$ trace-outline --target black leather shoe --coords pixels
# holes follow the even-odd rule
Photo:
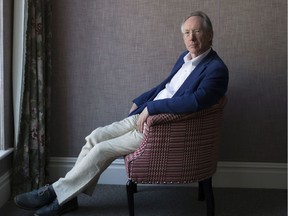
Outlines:
[[[15,204],[19,207],[28,210],[36,210],[52,202],[56,197],[55,191],[51,185],[47,185],[43,187],[42,187],[37,190],[33,190],[33,191],[21,194],[16,196],[14,199]]]
[[[67,212],[75,210],[78,208],[78,204],[77,197],[74,198],[61,206],[60,206],[57,199],[56,199],[51,203],[43,207],[35,212],[34,216],[59,216]]]

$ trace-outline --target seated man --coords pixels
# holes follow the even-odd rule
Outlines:
[[[143,129],[148,116],[163,113],[172,113],[177,114],[195,112],[209,107],[218,102],[221,97],[223,97],[227,89],[228,81],[228,69],[215,51],[211,48],[213,37],[213,30],[211,22],[207,15],[202,12],[194,12],[184,20],[181,26],[183,37],[187,50],[180,56],[172,70],[171,74],[161,83],[157,86],[141,95],[134,100],[128,117],[121,121],[113,123],[107,126],[95,129],[90,135],[86,137],[86,143],[83,147],[73,168],[65,176],[52,184],[33,191],[16,196],[14,200],[17,206],[26,209],[37,210],[34,215],[39,216],[61,215],[66,212],[78,208],[77,195],[82,192],[92,192],[102,172],[117,158],[135,151],[139,146],[143,137]]]

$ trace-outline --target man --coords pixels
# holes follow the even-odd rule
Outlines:
[[[216,103],[226,93],[228,82],[228,69],[219,57],[216,52],[212,50],[213,28],[210,20],[206,14],[202,12],[194,12],[182,23],[181,29],[187,50],[180,56],[172,70],[171,74],[164,81],[154,88],[134,99],[129,116],[123,120],[104,127],[99,127],[86,137],[87,142],[83,147],[79,155],[75,165],[65,176],[54,183],[33,191],[16,196],[14,200],[19,207],[26,209],[33,209],[37,210],[34,216],[43,216],[60,215],[66,212],[78,208],[77,195],[82,192],[91,193],[102,172],[117,158],[135,151],[139,146],[143,137],[142,133],[148,116],[163,113],[176,113],[174,114],[194,112],[210,107]]]

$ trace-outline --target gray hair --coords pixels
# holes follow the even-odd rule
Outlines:
[[[196,12],[192,12],[189,16],[184,19],[181,25],[181,32],[184,33],[183,24],[184,26],[184,24],[190,17],[197,16],[202,18],[205,30],[210,33],[211,33],[211,34],[213,38],[213,28],[212,23],[210,19],[204,12],[200,11],[194,11]]]

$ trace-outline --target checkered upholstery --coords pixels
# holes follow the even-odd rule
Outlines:
[[[151,116],[148,118],[142,142],[138,149],[124,158],[128,178],[132,180],[136,183],[154,184],[177,183],[181,184],[201,181],[210,177],[215,173],[217,165],[219,136],[223,110],[227,100],[225,96],[215,105],[210,108],[197,112],[189,114],[162,114]]]

